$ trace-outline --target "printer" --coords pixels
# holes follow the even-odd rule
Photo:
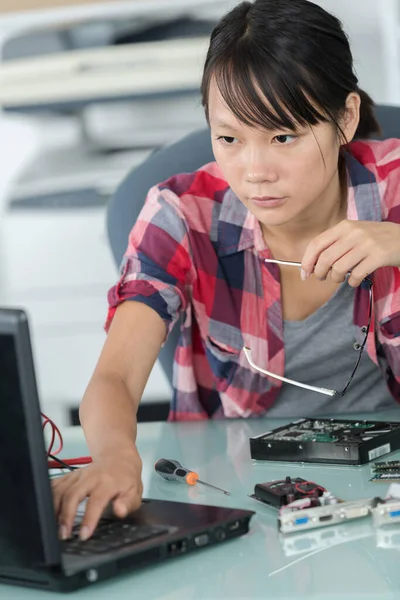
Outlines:
[[[118,276],[118,270],[113,260],[106,233],[105,210],[108,200],[129,170],[144,160],[152,150],[139,150],[110,153],[87,151],[82,144],[46,151],[34,158],[16,180],[3,206],[1,225],[1,251],[2,279],[1,303],[8,306],[23,307],[28,313],[32,330],[33,348],[43,409],[61,426],[69,423],[70,411],[76,408],[89,381],[105,339],[104,326],[107,309],[107,292]],[[169,400],[171,385],[157,362],[144,394],[144,401]]]
[[[20,171],[1,202],[0,239],[0,300],[3,305],[24,307],[30,318],[39,390],[44,409],[58,424],[68,424],[81,399],[95,366],[105,338],[103,327],[107,308],[107,292],[118,276],[106,234],[106,205],[119,184],[130,170],[141,163],[152,151],[206,125],[199,92],[202,66],[212,25],[211,21],[195,23],[183,18],[175,22],[155,25],[150,29],[142,23],[135,30],[121,22],[92,22],[42,29],[44,53],[29,53],[29,47],[38,45],[40,30],[23,33],[3,47],[0,65],[0,104],[4,113],[38,120],[46,128],[46,142]],[[157,361],[144,392],[144,403],[168,401],[171,394],[170,383]],[[67,141],[59,139],[55,117],[61,121],[72,120],[78,124],[79,135]],[[66,39],[70,48],[62,46]]]

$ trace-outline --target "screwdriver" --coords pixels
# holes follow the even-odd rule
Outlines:
[[[161,458],[157,460],[154,466],[156,472],[165,479],[171,481],[179,481],[191,486],[193,486],[199,483],[217,490],[227,495],[231,493],[220,488],[200,480],[198,474],[183,467],[178,461],[174,460]]]

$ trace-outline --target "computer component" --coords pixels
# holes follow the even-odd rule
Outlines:
[[[400,473],[400,460],[388,460],[390,461],[374,462],[371,466],[373,473]]]
[[[386,500],[382,500],[378,501],[372,511],[373,525],[376,527],[387,525],[396,524],[400,523],[400,499],[390,499]]]
[[[347,522],[356,519],[368,516],[374,503],[372,499],[363,499],[354,501],[340,502],[315,507],[299,509],[290,506],[282,507],[278,517],[278,526],[281,533],[287,534],[308,529],[312,529]]]
[[[253,512],[239,509],[159,500],[145,499],[139,509],[123,520],[112,518],[101,522],[93,537],[85,542],[79,540],[75,531],[72,539],[62,542],[58,539],[58,530],[52,497],[28,325],[25,313],[19,310],[0,309],[0,371],[2,414],[0,422],[0,449],[5,459],[1,464],[0,523],[0,582],[61,591],[70,591],[125,572],[237,537],[247,532]]]
[[[251,438],[250,443],[251,458],[259,460],[309,462],[324,462],[336,464],[352,464],[357,465],[366,463],[400,448],[400,422],[334,419],[320,419],[304,418]]]
[[[374,504],[372,511],[373,525],[377,527],[396,524],[400,523],[400,485],[397,483],[392,483],[389,487],[385,498],[376,498]]]
[[[289,475],[283,480],[277,480],[264,483],[256,484],[253,495],[251,497],[264,503],[277,508],[291,503],[296,500],[307,499],[310,505],[318,505],[318,498],[327,490],[313,482],[307,481],[299,477],[292,479]]]
[[[375,483],[387,483],[400,482],[400,472],[385,472],[387,473],[381,472],[383,473],[377,473],[372,476],[369,481]]]

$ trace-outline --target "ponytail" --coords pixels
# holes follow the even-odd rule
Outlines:
[[[360,113],[360,119],[358,127],[355,134],[355,138],[362,139],[366,139],[382,133],[381,128],[374,114],[374,108],[375,104],[369,95],[365,91],[358,89],[357,92],[360,96],[361,100]]]

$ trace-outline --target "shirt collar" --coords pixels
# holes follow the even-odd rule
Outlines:
[[[260,224],[256,218],[244,205],[234,193],[231,188],[227,188],[223,193],[218,222],[217,251],[219,256],[226,256],[254,247],[258,250],[265,250],[266,247],[262,237]],[[348,205],[347,218],[353,220],[382,221],[380,191],[374,174],[346,150],[343,154],[347,171],[348,191]]]
[[[218,223],[217,252],[219,256],[226,256],[255,246],[255,228],[260,225],[255,217],[245,206],[234,193],[231,188],[227,188],[223,195],[221,209],[219,214]]]

